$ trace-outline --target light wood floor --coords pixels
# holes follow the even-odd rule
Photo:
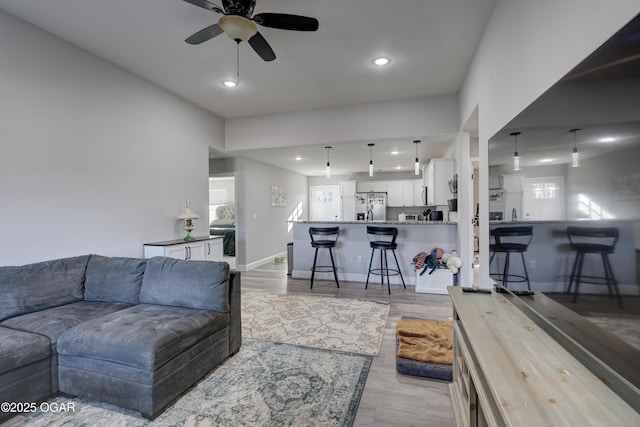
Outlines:
[[[390,302],[390,314],[387,322],[379,357],[374,358],[354,424],[356,426],[453,426],[453,416],[447,382],[397,374],[395,367],[395,325],[402,316],[439,320],[451,320],[452,307],[449,295],[417,294],[411,285],[405,290],[399,285],[392,286],[391,295],[377,281],[366,290],[363,283],[342,282],[338,290],[333,281],[315,280],[313,291],[309,287],[309,280],[290,279],[286,274],[286,265],[267,264],[242,274],[242,289],[294,294],[364,299]],[[619,308],[616,300],[604,295],[581,295],[577,303],[571,303],[571,297],[565,294],[547,294],[551,298],[584,316],[600,326],[640,349],[640,297],[624,297],[624,309]]]
[[[367,380],[355,421],[354,426],[453,426],[453,415],[447,382],[397,374],[395,366],[395,325],[402,316],[439,320],[450,320],[452,315],[452,305],[448,295],[417,294],[412,286],[407,286],[406,290],[400,285],[393,286],[389,297],[386,287],[382,288],[378,282],[369,285],[369,289],[365,290],[363,283],[341,282],[339,290],[333,281],[315,280],[313,290],[309,290],[309,281],[292,279],[286,275],[286,265],[268,264],[241,274],[242,290],[254,290],[305,295],[328,296],[339,298],[352,298],[390,302],[390,313],[384,333],[380,355],[374,358]]]

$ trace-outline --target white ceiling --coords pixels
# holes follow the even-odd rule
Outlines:
[[[277,57],[273,62],[265,62],[245,43],[240,44],[240,86],[233,89],[223,88],[222,80],[233,78],[236,72],[236,43],[223,34],[196,47],[183,42],[187,37],[217,21],[221,15],[180,0],[0,0],[1,9],[142,77],[224,118],[229,118],[458,93],[491,13],[495,0],[257,0],[254,14],[268,12],[295,14],[318,18],[318,32],[298,32],[259,27],[261,33],[270,44]],[[412,165],[415,153],[413,142],[388,140],[342,143],[333,150],[335,175],[367,171],[368,151],[366,143],[375,142],[374,158],[376,170],[395,171],[397,164],[409,169]],[[246,156],[306,175],[319,174],[327,152],[320,146],[291,149],[267,149],[232,153]],[[441,156],[454,135],[425,135],[419,147],[421,159]],[[379,55],[389,56],[392,62],[386,67],[375,67],[371,61]],[[398,156],[388,154],[393,147],[402,151]],[[304,158],[300,161],[290,161],[297,153]],[[214,157],[224,157],[225,153],[211,151]],[[221,5],[221,0],[212,0],[214,4]]]
[[[319,20],[319,30],[315,32],[299,32],[260,27],[259,31],[271,45],[277,57],[273,62],[265,62],[244,42],[240,47],[240,87],[230,90],[221,85],[221,81],[236,76],[236,44],[224,34],[197,46],[189,45],[183,41],[194,33],[216,22],[221,15],[180,0],[0,0],[1,9],[128,70],[224,118],[229,118],[454,93],[458,92],[488,20],[495,0],[257,0],[254,14],[265,12],[287,13],[314,17]],[[385,68],[375,68],[370,61],[378,55],[388,55],[393,61]]]

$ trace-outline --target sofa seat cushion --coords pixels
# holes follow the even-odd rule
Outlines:
[[[0,374],[2,374],[41,360],[48,359],[51,355],[51,349],[49,340],[45,336],[4,327],[0,327]]]
[[[52,349],[55,355],[57,340],[62,333],[71,328],[88,320],[125,309],[132,306],[130,304],[83,301],[73,303],[36,312],[8,319],[0,323],[2,325],[12,328],[35,333],[48,337],[51,343]]]
[[[205,338],[229,326],[229,314],[179,307],[143,304],[85,322],[64,332],[58,340],[58,354],[68,356],[79,356],[112,362],[148,371],[154,371]]]
[[[84,284],[86,268],[90,255],[53,260],[16,267],[12,266],[0,267],[0,321],[8,318],[25,314],[82,300],[84,296]]]

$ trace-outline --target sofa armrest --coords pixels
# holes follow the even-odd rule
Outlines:
[[[241,313],[241,272],[234,270],[230,270],[229,287],[230,322],[229,329],[229,353],[234,354],[239,350],[242,342]]]

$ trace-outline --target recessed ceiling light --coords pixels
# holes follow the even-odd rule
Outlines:
[[[388,64],[392,61],[389,58],[385,57],[377,57],[379,58],[375,58],[372,62],[374,62],[372,63],[378,66],[383,66]]]
[[[398,150],[394,150],[389,153],[393,155],[398,155],[399,153],[399,151]]]
[[[300,155],[296,155],[298,156],[295,156],[295,160],[298,161],[302,160],[302,157]]]
[[[221,83],[226,87],[231,88],[237,87],[238,83],[235,81],[229,80],[225,80]]]
[[[399,165],[394,168],[397,170],[401,170],[402,168],[403,167]]]
[[[549,158],[545,158],[540,160],[541,163],[548,163],[553,161],[555,159]]]

